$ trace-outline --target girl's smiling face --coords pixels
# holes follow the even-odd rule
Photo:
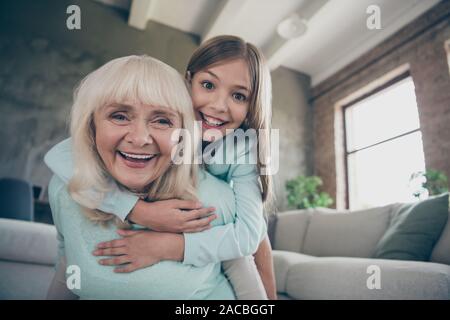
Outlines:
[[[171,162],[171,150],[176,143],[172,141],[171,136],[174,130],[181,127],[182,120],[176,112],[164,107],[159,107],[137,103],[119,103],[100,108],[94,113],[95,139],[96,148],[107,170],[115,180],[131,190],[140,192],[144,191],[149,184],[161,176],[168,168]]]
[[[192,99],[196,117],[197,120],[202,122],[203,140],[210,140],[209,135],[205,132],[210,129],[218,129],[222,136],[226,136],[226,130],[239,128],[245,119],[249,108],[250,92],[251,88],[250,83],[250,77],[247,63],[242,59],[236,59],[227,62],[206,68],[195,73],[191,81],[191,87]]]

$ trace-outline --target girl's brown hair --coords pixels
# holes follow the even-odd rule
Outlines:
[[[233,60],[239,59],[243,59],[247,64],[251,82],[249,102],[249,110],[241,128],[245,130],[251,128],[257,130],[258,146],[258,160],[257,164],[260,174],[262,193],[262,198],[266,205],[271,202],[273,193],[272,190],[272,177],[268,168],[270,156],[270,140],[271,118],[271,80],[270,71],[261,52],[258,48],[238,37],[225,35],[212,38],[202,44],[193,54],[187,66],[186,74],[186,78],[189,82],[195,74],[209,67]],[[262,157],[265,162],[260,162]],[[265,171],[269,171],[268,173],[264,174]]]

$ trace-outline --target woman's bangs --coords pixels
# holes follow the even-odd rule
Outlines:
[[[163,72],[158,70],[161,66],[156,67],[145,62],[145,61],[132,60],[113,71],[108,80],[103,82],[103,87],[100,94],[101,102],[101,106],[109,105],[113,103],[138,102],[148,105],[166,107],[179,113],[183,114],[185,111],[183,104],[186,104],[185,99],[180,99],[179,95],[186,98],[180,91],[180,84],[185,85],[180,78],[180,83],[176,83],[169,77],[165,74],[166,70]]]

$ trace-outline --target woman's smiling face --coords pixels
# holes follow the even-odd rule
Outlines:
[[[243,59],[236,59],[218,65],[209,67],[205,69],[195,73],[191,81],[191,87],[192,99],[196,117],[197,120],[202,122],[203,136],[203,140],[209,140],[206,130],[213,129],[219,130],[223,137],[226,133],[226,129],[235,129],[241,126],[247,115],[249,106],[250,92],[250,77],[247,64]]]
[[[138,192],[144,192],[148,185],[164,174],[171,164],[171,150],[178,141],[172,141],[171,137],[174,130],[181,127],[182,121],[178,113],[168,108],[148,105],[137,102],[128,102],[109,105],[99,109],[94,114],[95,136],[96,148],[107,170],[118,182],[131,190]]]

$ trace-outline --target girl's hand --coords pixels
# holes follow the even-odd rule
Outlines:
[[[99,260],[99,264],[107,266],[120,266],[113,270],[118,273],[128,273],[157,263],[163,260],[169,260],[182,261],[184,254],[184,238],[182,235],[149,231],[118,230],[117,233],[124,238],[100,243],[97,248],[93,253],[94,256],[108,256],[113,257]]]
[[[155,231],[176,233],[191,232],[198,232],[211,228],[210,222],[217,218],[217,215],[211,214],[216,210],[213,207],[203,208],[200,202],[194,201],[174,199],[151,202],[147,202],[139,200],[127,218],[133,222],[149,228]]]

